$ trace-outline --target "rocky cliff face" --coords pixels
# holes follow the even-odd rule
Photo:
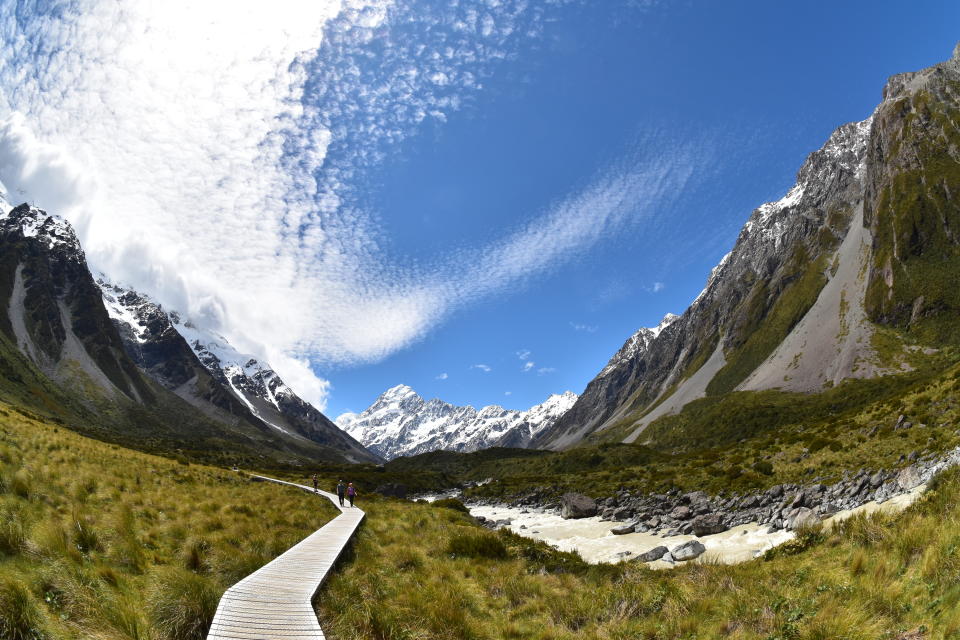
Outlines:
[[[48,376],[61,383],[79,385],[104,398],[124,397],[138,402],[151,403],[154,395],[124,351],[123,345],[99,299],[99,291],[90,276],[82,249],[71,227],[66,221],[23,203],[11,209],[0,221],[0,278],[0,295],[6,302],[6,313],[0,315],[0,327],[14,345]]]
[[[526,448],[540,431],[548,427],[576,401],[576,395],[570,392],[551,396],[547,401],[526,411],[509,410],[493,405],[477,410],[470,406],[460,407],[442,401],[436,398],[426,401],[407,385],[399,385],[385,392],[368,408],[359,414],[345,414],[337,418],[337,424],[374,452],[388,459],[438,450],[468,452],[495,446]]]
[[[864,196],[865,221],[873,235],[873,239],[866,307],[871,320],[905,329],[935,342],[954,342],[957,328],[956,315],[960,308],[960,292],[955,283],[960,270],[960,96],[960,48],[959,44],[951,59],[927,69],[893,76],[884,88],[884,99],[876,114],[867,156]]]
[[[534,445],[558,449],[575,445],[589,436],[635,440],[654,419],[676,411],[695,398],[743,389],[785,388],[797,391],[816,391],[850,377],[876,376],[890,370],[880,363],[871,347],[872,321],[906,327],[926,318],[924,326],[941,338],[956,326],[955,311],[960,309],[960,294],[952,283],[960,271],[960,217],[955,194],[960,193],[960,130],[958,60],[954,59],[918,73],[894,76],[885,88],[883,102],[869,119],[839,127],[821,148],[810,155],[798,172],[796,185],[779,201],[760,206],[749,217],[732,250],[713,271],[702,293],[680,317],[650,338],[634,336],[589,385],[569,413],[535,438]]]

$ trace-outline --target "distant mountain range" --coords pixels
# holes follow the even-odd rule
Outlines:
[[[0,399],[31,407],[83,432],[162,452],[182,451],[231,462],[269,458],[277,462],[303,464],[318,460],[345,462],[374,462],[380,460],[309,404],[297,396],[265,362],[237,352],[220,336],[200,329],[175,311],[167,311],[145,295],[92,276],[77,237],[67,221],[26,204],[13,207],[0,198],[0,295],[6,313],[0,313]]]
[[[388,459],[438,450],[469,452],[496,446],[526,448],[540,432],[549,427],[576,402],[577,395],[568,391],[559,395],[551,395],[545,402],[525,411],[510,410],[494,405],[477,410],[470,406],[455,406],[436,398],[426,401],[407,385],[398,385],[386,391],[368,408],[359,414],[351,413],[341,415],[336,420],[338,425],[362,443],[371,451]]]

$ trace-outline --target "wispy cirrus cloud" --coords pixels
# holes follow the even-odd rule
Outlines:
[[[4,3],[0,13],[0,180],[17,196],[68,216],[79,230],[91,264],[118,280],[145,290],[247,350],[264,355],[299,392],[322,408],[329,386],[311,370],[316,363],[356,363],[377,360],[417,340],[459,308],[530,280],[647,218],[686,183],[704,156],[700,148],[641,140],[636,147],[655,149],[598,169],[595,178],[539,211],[518,212],[521,222],[487,245],[462,247],[422,265],[383,262],[380,248],[384,240],[374,212],[365,210],[354,195],[364,187],[363,172],[385,160],[403,140],[458,113],[522,44],[542,38],[556,4],[509,0],[426,4],[371,0],[250,3],[128,3],[117,0],[68,0],[53,7]]]
[[[448,373],[445,372],[435,376],[436,381],[437,380],[447,380],[449,377]]]
[[[488,365],[484,364],[474,364],[470,366],[470,369],[474,369],[479,370],[484,373],[488,373],[492,371],[492,367]]]
[[[573,330],[583,332],[592,333],[596,332],[600,328],[596,325],[592,325],[580,323],[570,322],[569,324]]]

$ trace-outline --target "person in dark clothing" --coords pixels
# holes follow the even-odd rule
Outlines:
[[[348,484],[346,491],[349,499],[350,505],[352,508],[354,505],[354,500],[356,493],[355,489],[352,482]]]
[[[318,493],[318,478],[317,474],[313,474],[312,478],[314,493]]]
[[[336,487],[336,491],[339,501],[340,507],[344,506],[344,497],[346,488],[342,480],[339,480]]]

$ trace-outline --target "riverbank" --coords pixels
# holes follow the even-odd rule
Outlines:
[[[808,485],[775,485],[759,493],[708,496],[702,492],[672,492],[633,496],[625,492],[597,500],[571,493],[559,501],[536,504],[536,490],[517,497],[511,503],[471,502],[467,504],[472,515],[491,528],[505,527],[518,534],[543,541],[565,551],[576,551],[589,563],[613,562],[639,558],[653,549],[664,547],[671,552],[679,546],[695,541],[704,546],[693,545],[695,558],[725,564],[738,563],[754,558],[794,537],[792,530],[800,525],[821,522],[826,527],[857,514],[868,514],[878,511],[896,513],[907,507],[921,495],[928,481],[937,473],[960,462],[960,447],[936,458],[915,460],[901,469],[872,471],[862,469],[829,486],[816,483]],[[670,553],[648,563],[652,568],[665,568],[675,565]]]

